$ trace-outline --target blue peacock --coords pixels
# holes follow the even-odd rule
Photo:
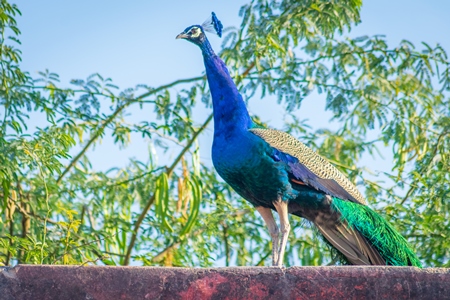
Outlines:
[[[367,206],[364,198],[354,185],[337,169],[324,158],[287,133],[272,129],[262,128],[254,123],[249,115],[242,97],[232,79],[224,62],[214,52],[206,36],[205,31],[213,32],[221,36],[223,26],[213,12],[211,18],[201,25],[191,25],[176,37],[193,43],[201,49],[203,55],[207,78],[213,102],[214,120],[214,135],[212,149],[212,161],[219,175],[240,195],[252,204],[261,215],[267,226],[272,240],[272,265],[282,267],[290,226],[288,215],[292,214],[306,219],[313,223],[325,240],[340,253],[345,263],[356,265],[370,265],[421,266],[420,262],[403,237],[383,218]],[[276,223],[272,211],[279,213],[280,227]]]

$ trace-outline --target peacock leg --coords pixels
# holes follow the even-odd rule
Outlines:
[[[265,222],[271,236],[272,240],[272,265],[276,267],[278,260],[279,249],[278,251],[279,241],[279,230],[272,213],[272,209],[259,206],[261,207],[256,207],[257,210],[261,215]]]
[[[287,242],[290,229],[290,225],[288,217],[288,202],[287,202],[280,199],[278,201],[274,202],[273,203],[279,215],[280,222],[281,238],[280,246],[279,247],[278,260],[275,264],[279,267],[282,267],[284,258],[285,250]]]

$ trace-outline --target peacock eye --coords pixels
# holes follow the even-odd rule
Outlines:
[[[193,35],[194,35],[198,32],[197,31],[196,29],[192,29],[190,33]]]

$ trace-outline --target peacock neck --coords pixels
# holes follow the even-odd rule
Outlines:
[[[232,131],[236,129],[245,131],[253,125],[252,121],[249,115],[244,102],[236,86],[231,77],[225,64],[213,51],[208,41],[206,39],[202,48],[201,46],[209,86],[213,102],[215,135],[223,131]]]

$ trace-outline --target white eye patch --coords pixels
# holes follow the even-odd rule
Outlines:
[[[189,32],[191,36],[191,37],[195,38],[198,37],[201,33],[201,29],[197,27],[193,27]]]

